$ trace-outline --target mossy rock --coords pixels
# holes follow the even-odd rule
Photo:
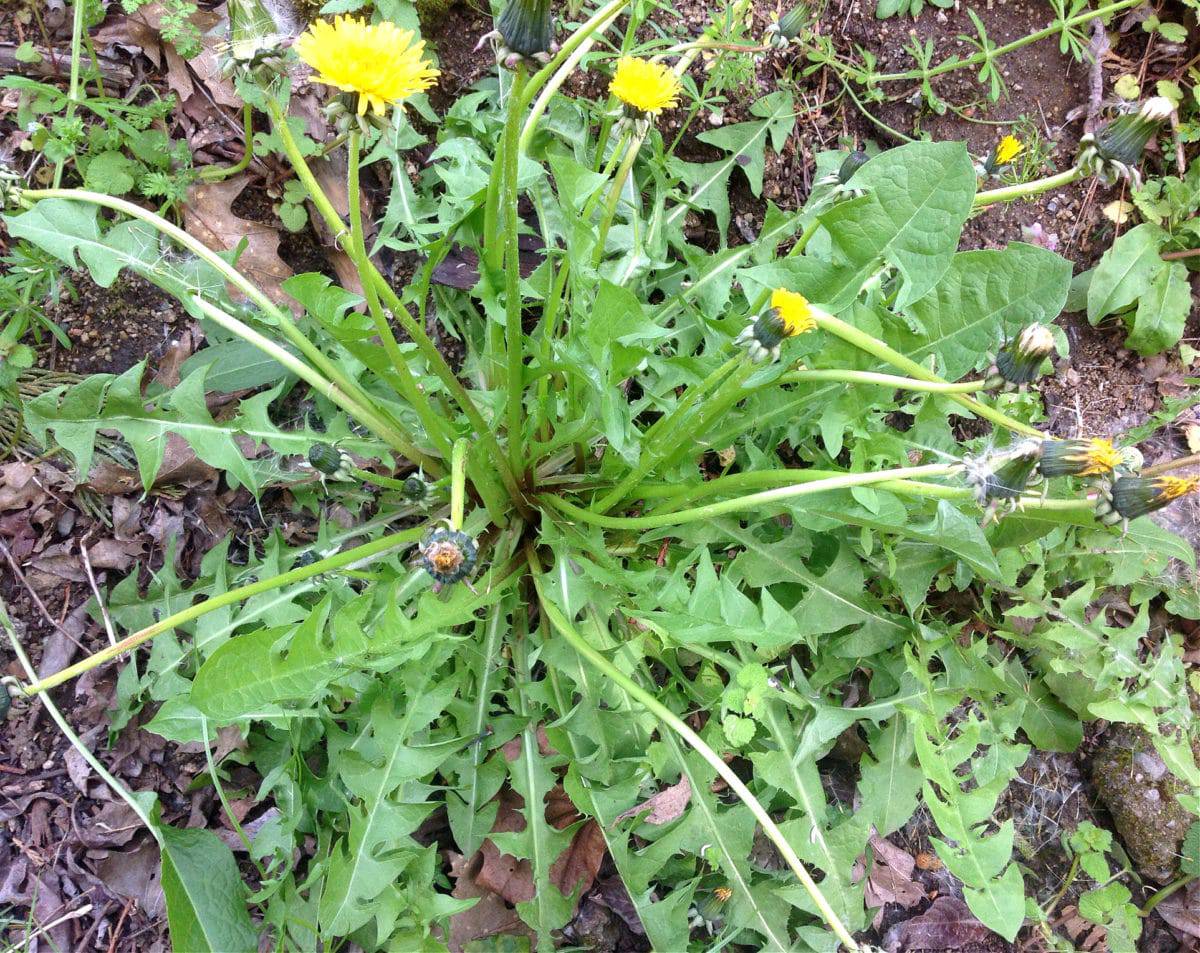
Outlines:
[[[433,26],[444,16],[446,12],[454,6],[457,0],[413,0],[423,29],[427,29]]]
[[[1130,725],[1115,725],[1106,733],[1091,762],[1091,776],[1100,799],[1112,817],[1116,830],[1137,870],[1145,878],[1164,885],[1178,875],[1178,861],[1183,839],[1194,818],[1178,801],[1177,795],[1191,793],[1187,785],[1172,774],[1154,748],[1151,738],[1145,730]]]

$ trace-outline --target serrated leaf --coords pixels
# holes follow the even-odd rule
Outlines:
[[[976,178],[972,162],[963,143],[931,143],[917,142],[884,152],[870,160],[856,172],[855,186],[869,190],[865,197],[839,203],[820,217],[830,233],[835,251],[854,266],[861,282],[883,264],[895,265],[903,281],[893,306],[901,309],[929,293],[949,267],[976,190]]]

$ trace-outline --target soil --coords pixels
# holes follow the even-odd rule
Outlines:
[[[966,141],[974,154],[985,154],[1002,133],[1014,127],[1041,140],[1032,174],[1068,165],[1086,122],[1091,76],[1049,38],[1001,61],[1008,93],[991,104],[969,69],[935,79],[932,89],[951,107],[939,116],[923,106],[919,87],[889,86],[890,100],[869,105],[873,119],[847,103],[835,78],[822,69],[807,77],[790,51],[771,51],[759,60],[742,96],[697,119],[677,150],[689,162],[718,158],[694,133],[715,124],[742,121],[757,95],[788,83],[802,108],[793,137],[780,155],[768,154],[762,197],[752,195],[741,176],[733,177],[731,244],[751,239],[762,222],[767,199],[786,209],[798,207],[812,186],[814,152],[826,148],[895,144],[910,135]],[[133,823],[97,779],[78,767],[61,733],[37,707],[26,717],[9,719],[0,748],[0,931],[9,908],[16,925],[3,938],[19,937],[25,917],[45,926],[68,912],[91,908],[50,931],[58,950],[167,950],[162,912],[147,906]],[[1115,435],[1144,422],[1187,389],[1178,353],[1145,360],[1123,347],[1123,327],[1090,327],[1080,314],[1059,318],[1071,348],[1042,387],[1048,431],[1061,436]],[[104,625],[81,612],[92,593],[87,579],[18,578],[4,558],[19,547],[69,546],[86,534],[119,525],[141,491],[86,507],[67,493],[18,529],[5,513],[0,521],[0,590],[35,665],[56,669],[108,643]],[[118,373],[144,359],[159,365],[193,325],[176,303],[145,282],[125,275],[107,290],[78,274],[74,294],[46,313],[68,333],[71,349],[48,344],[40,358],[47,367],[81,373]],[[1059,890],[1068,864],[1061,837],[1084,820],[1113,828],[1088,772],[1094,736],[1072,756],[1035,752],[1005,796],[998,820],[1013,819],[1030,895],[1045,903]],[[191,793],[189,783],[204,771],[203,757],[140,731],[121,731],[112,746],[104,745],[117,671],[106,667],[57,698],[67,717],[112,771],[136,788],[158,791],[168,817],[221,827],[208,787]],[[1078,272],[1092,266],[1118,231],[1102,210],[1126,192],[1080,183],[1028,202],[985,209],[966,225],[962,248],[1001,247],[1010,241],[1041,241],[1074,261]],[[254,513],[244,493],[220,496],[199,475],[181,489],[149,499],[130,525],[161,543],[174,534],[188,539],[179,564],[185,576],[224,531],[242,547],[273,525],[287,525],[290,500],[282,498]],[[830,0],[817,27],[845,57],[869,50],[883,70],[908,70],[910,37],[933,42],[936,58],[970,52],[960,37],[976,33],[965,7],[943,11],[927,6],[920,17],[876,21],[871,0]],[[440,114],[491,69],[489,55],[473,48],[491,22],[477,7],[458,4],[424,24],[424,36],[439,56],[442,75],[430,101]],[[1169,77],[1187,57],[1158,48],[1136,24],[1125,23],[1105,67],[1105,90],[1123,72]],[[1050,14],[1044,2],[992,0],[974,6],[994,43],[1008,42],[1043,26]],[[316,235],[309,229],[295,236],[285,232],[279,255],[295,271],[336,272]],[[673,8],[655,12],[653,26],[683,36],[699,34],[713,10],[704,0],[677,0]],[[243,192],[234,211],[254,223],[279,224],[272,207],[277,180]],[[38,33],[26,3],[0,11],[0,43],[19,43]],[[930,855],[931,818],[922,812],[892,839],[917,858]],[[592,902],[571,932],[580,938],[620,932],[606,906]],[[1142,446],[1148,461],[1188,451],[1181,430],[1170,427]],[[1172,529],[1200,542],[1200,504],[1187,503],[1163,515]],[[1156,916],[1148,919],[1144,950],[1187,950]],[[123,52],[137,74],[164,91],[168,78],[150,58]],[[925,890],[954,893],[953,879],[932,865],[917,877]],[[21,136],[9,118],[0,122],[0,160],[9,159]],[[567,90],[596,97],[605,79],[595,73],[573,77]],[[773,0],[758,0],[750,36],[759,36],[778,9]],[[70,17],[46,17],[51,44],[64,50]],[[718,240],[711,220],[693,214],[687,225],[696,239]],[[161,567],[164,546],[139,552],[134,571]],[[890,905],[872,940],[878,942],[890,925],[913,914]],[[683,109],[667,113],[661,125],[669,141],[687,116]],[[1200,347],[1200,299],[1185,332],[1185,341]],[[98,585],[112,585],[128,568],[99,571]],[[1056,902],[1065,911],[1077,900],[1078,888],[1068,886]],[[398,282],[413,271],[413,259],[394,263]],[[1023,949],[1040,950],[1036,937],[1022,937]],[[1189,624],[1194,652],[1200,659],[1200,639]],[[309,532],[309,520],[295,520],[296,532]]]

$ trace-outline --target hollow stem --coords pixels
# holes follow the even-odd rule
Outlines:
[[[199,172],[199,178],[204,181],[213,182],[222,181],[243,171],[249,166],[254,157],[253,134],[253,114],[252,107],[246,103],[243,107],[243,120],[244,152],[242,158],[236,163],[226,166],[207,166]]]
[[[945,383],[942,379],[911,359],[851,325],[821,311],[814,311],[813,316],[818,326],[879,359],[894,366],[917,379],[933,383]],[[1040,431],[993,408],[962,394],[950,393],[949,398],[977,415],[1009,430],[1029,436],[1042,436]]]
[[[784,374],[772,383],[803,383],[823,381],[870,384],[911,391],[949,394],[958,393],[972,393],[986,389],[986,380],[973,380],[954,383],[918,380],[909,377],[863,371],[832,369],[802,369]]]
[[[444,459],[449,456],[450,444],[443,418],[433,411],[421,390],[392,330],[368,275],[369,259],[366,249],[362,218],[360,188],[361,135],[356,124],[351,129],[348,136],[347,188],[350,219],[350,240],[348,253],[357,268],[367,303],[377,334],[395,372],[398,388],[405,401],[413,408],[426,432]],[[430,469],[428,461],[420,461],[422,467],[430,470],[432,475],[439,477],[445,472],[440,463]]]
[[[358,384],[348,377],[301,332],[288,311],[278,306],[260,289],[223,258],[187,232],[158,215],[126,200],[83,189],[47,189],[43,190],[23,190],[22,197],[36,200],[58,198],[88,203],[111,209],[150,225],[209,265],[260,309],[266,316],[315,368],[362,404],[369,404],[370,399]]]
[[[274,359],[365,426],[405,457],[423,466],[437,466],[436,462],[428,457],[390,423],[382,418],[368,405],[363,405],[286,349],[205,299],[195,294],[191,300],[210,320],[246,341]]]
[[[541,608],[553,627],[579,655],[648,710],[664,725],[690,745],[727,784],[750,811],[809,895],[821,916],[847,950],[857,952],[860,948],[805,867],[792,846],[763,806],[740,778],[710,746],[685,722],[590,644],[546,595],[534,556],[529,552],[531,572]]]
[[[84,16],[86,0],[74,0],[73,7],[70,74],[65,115],[65,121],[69,123],[74,115],[79,98],[80,72],[82,56],[82,41],[84,30]],[[52,183],[56,190],[61,184],[66,160],[64,156],[56,162]]]
[[[660,434],[673,434],[694,405],[732,371],[736,368],[741,360],[741,354],[725,361],[700,382],[688,388],[671,412],[663,416],[648,429],[642,443],[644,450],[639,463],[591,508],[594,512],[604,512],[625,498],[633,487],[655,468],[677,444],[672,441],[669,446],[658,440]]]
[[[948,464],[934,464],[859,473],[848,473],[821,480],[784,486],[676,512],[637,517],[615,517],[584,509],[555,496],[547,494],[538,497],[539,501],[556,509],[568,516],[586,523],[607,528],[640,530],[680,525],[715,518],[729,513],[767,507],[783,501],[827,491],[919,477],[948,476],[962,469],[960,463]]]
[[[295,568],[281,574],[215,595],[202,602],[179,611],[48,677],[20,687],[25,696],[43,693],[132,650],[156,636],[216,610],[248,599],[256,595],[299,582],[314,576],[367,560],[420,539],[425,527],[416,527],[375,540],[330,556],[306,566]]]
[[[598,234],[593,253],[593,267],[597,267],[603,259],[606,245],[607,236],[616,212],[624,186],[639,152],[644,137],[634,134],[626,147],[625,155],[614,176],[599,225]]]
[[[1193,875],[1182,875],[1172,882],[1155,892],[1146,902],[1140,911],[1142,917],[1148,916],[1159,903],[1198,878]]]
[[[546,66],[531,76],[523,92],[524,106],[528,107],[545,85],[553,79],[557,80],[559,87],[573,68],[565,66],[578,48],[585,43],[589,46],[595,42],[594,35],[607,29],[630,0],[609,0],[565,40],[559,50]],[[563,77],[557,78],[556,74],[561,72]]]
[[[978,208],[994,204],[1014,201],[1040,194],[1050,190],[1070,184],[1084,176],[1084,171],[1078,166],[1072,166],[1069,170],[1029,182],[1016,184],[978,193],[973,198],[973,207]]]
[[[518,235],[520,222],[517,208],[518,148],[522,100],[521,93],[527,79],[524,63],[519,63],[515,70],[504,134],[503,171],[501,190],[501,209],[504,217],[505,275],[505,347],[507,363],[506,374],[506,424],[510,469],[518,476],[524,468],[524,372],[521,281]]]
[[[461,532],[464,516],[465,486],[465,467],[467,455],[468,442],[464,439],[459,439],[453,446],[451,461],[451,488],[450,521],[452,529]]]

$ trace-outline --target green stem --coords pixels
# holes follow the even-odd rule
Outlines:
[[[578,48],[585,43],[594,42],[591,38],[595,33],[604,31],[631,0],[611,0],[600,8],[583,24],[568,37],[548,64],[531,77],[523,92],[524,107],[528,108],[541,89],[560,71],[564,74],[557,82],[560,86],[573,67],[565,68],[566,64]]]
[[[467,439],[459,439],[453,446],[451,461],[451,488],[450,521],[452,529],[461,532],[464,516],[465,488],[465,468],[468,444]]]
[[[531,557],[530,566],[540,605],[551,624],[575,651],[605,676],[613,681],[692,747],[727,784],[750,811],[806,890],[823,919],[847,950],[858,952],[860,948],[806,869],[790,843],[760,802],[733,770],[697,733],[672,711],[589,644],[545,593],[539,572]]]
[[[209,613],[268,591],[302,581],[308,578],[366,560],[419,540],[424,532],[424,527],[416,527],[369,542],[302,567],[215,595],[202,602],[179,611],[42,680],[35,680],[22,687],[23,694],[29,696],[45,692],[130,651],[152,638]]]
[[[802,369],[783,374],[772,384],[801,383],[824,381],[871,384],[912,391],[950,394],[955,393],[971,393],[986,389],[986,380],[974,380],[952,383],[918,380],[908,377],[863,371],[832,369]]]
[[[973,200],[973,206],[977,208],[993,204],[1013,201],[1043,193],[1052,189],[1070,184],[1084,176],[1084,170],[1076,165],[1066,171],[1026,183],[1020,183],[992,190],[977,193]]]
[[[350,256],[356,265],[376,332],[395,372],[400,393],[416,413],[422,425],[444,459],[449,456],[450,444],[443,418],[433,411],[420,388],[392,330],[367,273],[369,258],[366,250],[361,207],[360,184],[361,134],[356,125],[351,128],[348,137],[347,188],[350,219]],[[439,463],[430,469],[428,457],[425,461],[417,461],[435,477],[440,477],[444,471]]]
[[[195,295],[190,299],[207,318],[251,344],[274,359],[346,412],[366,426],[395,450],[407,458],[422,465],[435,464],[432,460],[416,448],[406,437],[378,415],[369,405],[363,405],[284,348],[205,299]]]
[[[425,331],[411,316],[390,284],[369,260],[362,264],[368,280],[363,284],[370,284],[406,331],[430,367],[457,403],[494,460],[501,479],[513,503],[523,515],[528,515],[528,509],[492,430],[482,416],[474,402]],[[316,180],[300,152],[279,103],[268,99],[268,107],[285,152],[295,172],[305,186],[315,207],[336,237],[348,232],[346,226]]]
[[[826,313],[814,311],[813,316],[818,326],[879,359],[896,367],[917,379],[933,383],[945,383],[942,379],[914,361],[858,329]],[[968,409],[973,413],[1011,431],[1029,436],[1043,436],[1040,431],[978,401],[960,394],[951,393],[947,395],[949,399]]]
[[[874,82],[891,82],[911,80],[926,80],[962,68],[975,66],[997,58],[1031,43],[1039,41],[1069,28],[1138,5],[1143,0],[1119,0],[1093,11],[1086,11],[1069,19],[1051,24],[1042,29],[990,50],[978,52],[965,59],[952,57],[933,67],[897,73],[881,74],[869,78]]]
[[[278,306],[260,289],[218,254],[187,232],[158,215],[126,200],[82,189],[23,190],[22,197],[35,199],[58,198],[85,202],[114,210],[148,224],[197,256],[254,303],[294,346],[322,373],[361,404],[370,405],[370,397],[301,332],[288,311]]]
[[[593,253],[592,266],[598,267],[604,256],[607,236],[620,201],[621,193],[635,161],[643,140],[641,136],[634,135],[630,139],[623,159],[614,176],[599,226],[598,235]]]
[[[1142,917],[1148,916],[1160,902],[1197,879],[1195,875],[1182,875],[1172,882],[1154,893],[1146,902],[1139,912]]]
[[[518,237],[520,221],[517,208],[518,148],[521,114],[521,93],[527,78],[524,63],[520,63],[515,70],[504,134],[501,209],[504,217],[505,283],[506,405],[506,424],[510,470],[518,476],[524,468],[524,372],[521,281]]]
[[[124,785],[116,779],[72,729],[66,719],[50,697],[43,694],[41,700],[59,729],[75,749],[89,765],[122,799],[149,830],[161,846],[161,835],[142,805]],[[0,627],[4,628],[13,649],[28,679],[33,683],[36,678],[36,672],[18,639],[4,603],[0,600]],[[0,682],[0,691],[7,691],[7,686]]]
[[[780,487],[676,512],[639,517],[614,517],[584,509],[553,495],[545,494],[538,497],[539,502],[546,504],[573,518],[592,525],[616,529],[653,529],[684,524],[711,519],[733,512],[768,507],[785,500],[828,491],[916,477],[935,476],[948,476],[962,470],[961,464],[934,464],[859,473],[848,473],[826,479]]]
[[[706,394],[740,364],[741,354],[725,361],[699,383],[689,387],[670,413],[663,416],[648,429],[642,441],[643,453],[637,465],[632,469],[603,497],[591,507],[594,511],[603,512],[624,499],[633,487],[656,467],[666,455],[674,449],[677,443],[657,440],[660,434],[673,434],[698,400]]]
[[[70,75],[66,108],[64,118],[68,123],[74,115],[79,97],[80,68],[82,52],[82,37],[84,30],[83,24],[85,0],[74,0],[72,26]],[[56,190],[61,184],[66,158],[62,157],[56,162],[52,184]]]
[[[226,166],[207,166],[199,172],[199,179],[208,182],[222,181],[244,171],[250,164],[254,156],[253,135],[253,116],[252,107],[246,103],[243,108],[243,120],[244,152],[242,157],[237,163]]]

